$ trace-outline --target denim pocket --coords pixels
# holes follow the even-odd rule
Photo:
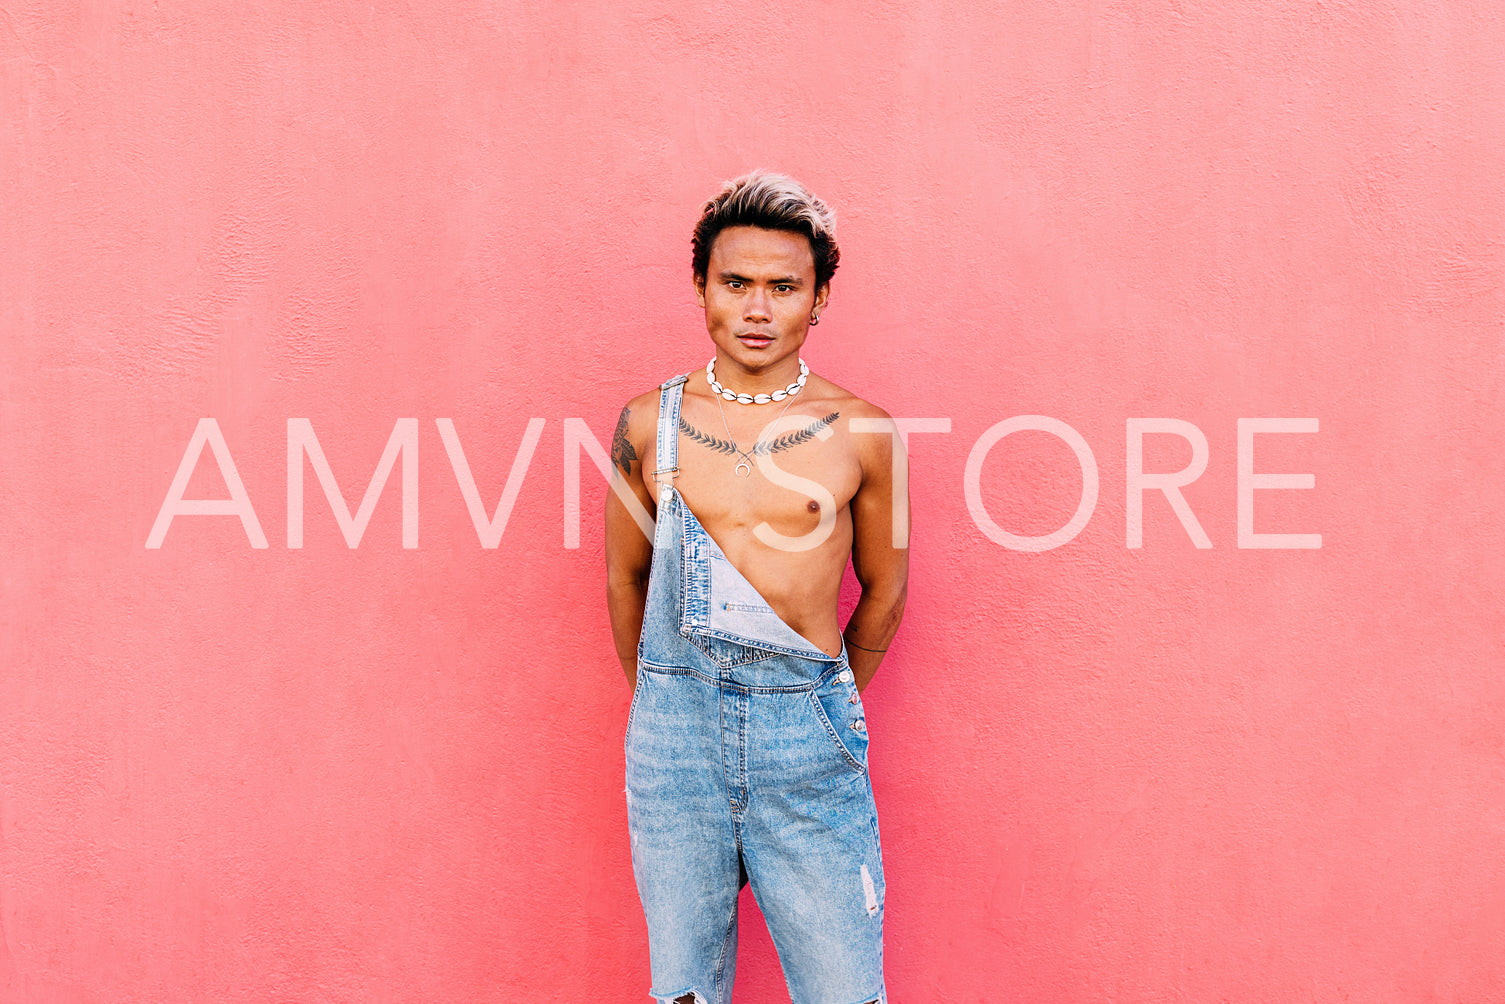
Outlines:
[[[811,701],[827,734],[850,767],[858,772],[866,772],[868,741],[865,716],[860,701],[852,701],[857,692],[851,681],[842,681],[839,675],[834,675],[810,691]]]

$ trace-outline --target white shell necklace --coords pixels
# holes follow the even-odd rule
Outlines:
[[[706,366],[706,377],[711,388],[719,398],[743,404],[763,404],[780,401],[798,394],[804,388],[810,371],[803,359],[799,359],[799,378],[782,390],[754,395],[730,392],[716,380],[714,372],[715,357]]]

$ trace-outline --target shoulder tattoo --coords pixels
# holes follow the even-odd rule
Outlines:
[[[635,449],[628,437],[629,408],[623,407],[613,437],[611,451],[613,463],[627,476],[631,476],[633,463],[638,459]]]

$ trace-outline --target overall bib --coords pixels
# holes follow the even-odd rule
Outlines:
[[[654,998],[667,1002],[693,992],[697,1004],[729,1004],[735,971],[738,892],[749,881],[776,947],[793,1004],[858,1004],[886,1000],[882,972],[883,879],[876,812],[868,773],[866,721],[845,653],[830,657],[788,626],[726,558],[673,486],[684,375],[662,384],[657,437],[658,504],[652,565],[625,745],[628,816],[634,874],[648,925]]]

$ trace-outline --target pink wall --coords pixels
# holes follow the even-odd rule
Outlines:
[[[888,963],[893,1001],[1505,1002],[1505,626],[1502,569],[1505,19],[1491,4],[1128,3],[904,6],[576,5],[22,2],[0,9],[0,999],[26,1002],[647,1000],[646,935],[629,869],[620,748],[628,698],[606,629],[600,516],[605,483],[583,458],[581,546],[567,548],[566,419],[581,418],[604,444],[625,399],[710,357],[688,279],[688,226],[719,180],[757,165],[793,172],[838,208],[844,262],[807,359],[900,417],[949,418],[952,431],[914,437],[915,529],[909,615],[868,699],[888,883]],[[963,492],[968,455],[994,422],[1032,413],[1067,422],[1094,453],[1101,497],[1081,534],[1049,552],[1010,551],[979,530]],[[352,551],[307,465],[304,547],[287,547],[287,422],[308,418],[353,510],[399,418],[416,418],[419,547],[405,550],[398,469]],[[1068,447],[1041,431],[1008,436],[980,464],[979,489],[993,521],[1016,534],[1047,534],[1071,517],[1081,481]],[[1160,492],[1145,495],[1143,547],[1126,547],[1126,421],[1179,418],[1206,434],[1207,469],[1183,494],[1213,547],[1197,549]],[[216,419],[270,546],[255,550],[235,517],[178,516],[157,549],[145,543],[197,423]],[[1255,471],[1314,475],[1314,489],[1255,491],[1256,531],[1321,534],[1321,549],[1238,548],[1238,421],[1314,417],[1319,432],[1256,437]],[[452,419],[487,510],[497,503],[530,417],[545,423],[499,548],[480,546],[435,420]],[[767,933],[745,928],[741,1000],[783,999]],[[1145,470],[1179,471],[1193,454],[1184,439],[1146,436]],[[225,486],[206,452],[187,497],[224,497]]]

